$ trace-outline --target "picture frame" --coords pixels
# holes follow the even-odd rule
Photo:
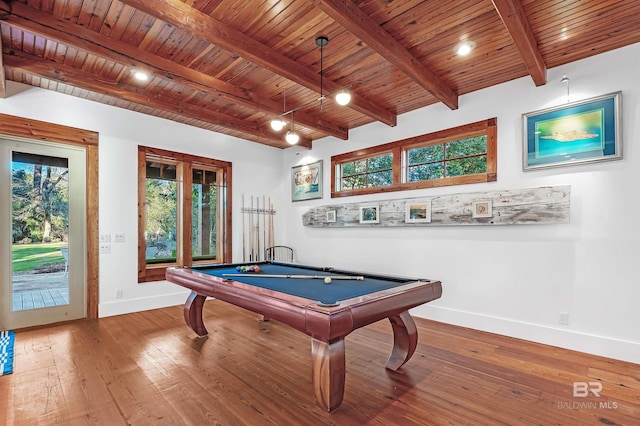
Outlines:
[[[528,113],[522,115],[523,123],[523,170],[527,171],[608,160],[622,159],[621,110],[622,91],[608,94]]]
[[[321,159],[319,161],[305,165],[301,165],[292,167],[291,176],[292,201],[301,201],[305,200],[318,199],[323,197],[323,163]]]
[[[411,201],[407,201],[405,211],[405,223],[431,223],[431,201],[419,201],[413,202]]]
[[[364,224],[374,224],[379,223],[380,216],[379,205],[375,204],[376,205],[372,205],[360,206],[359,211],[359,223]]]
[[[336,210],[328,210],[327,212],[326,210],[326,215],[325,219],[327,223],[335,223],[336,221]]]
[[[472,218],[490,218],[493,216],[492,211],[492,200],[484,200],[482,201],[476,201],[472,202]]]

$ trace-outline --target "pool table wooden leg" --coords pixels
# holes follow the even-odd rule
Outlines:
[[[206,296],[200,295],[193,290],[188,297],[183,309],[185,321],[189,328],[191,328],[198,336],[202,337],[208,335],[208,332],[204,325],[202,316],[204,303],[206,299]]]
[[[345,380],[345,348],[344,337],[330,343],[317,340],[312,338],[312,369],[313,383],[316,402],[324,409],[328,411],[332,411],[340,405],[343,399]]]
[[[398,315],[389,317],[393,330],[394,342],[392,352],[385,367],[392,370],[397,370],[411,358],[417,346],[418,337],[416,324],[408,312],[404,311]]]

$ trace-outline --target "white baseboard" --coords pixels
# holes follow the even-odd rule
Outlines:
[[[633,363],[640,364],[640,342],[636,342],[617,339],[564,329],[496,317],[431,305],[424,305],[411,310],[412,315],[423,318],[516,338],[568,349]]]
[[[189,290],[174,293],[134,299],[125,299],[112,302],[104,303],[99,304],[99,318],[106,317],[166,307],[180,305],[184,304],[190,292]]]

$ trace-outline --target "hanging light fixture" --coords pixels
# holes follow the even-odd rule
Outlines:
[[[300,106],[284,112],[279,116],[271,120],[271,126],[273,130],[280,131],[286,126],[286,122],[283,117],[289,114],[292,114],[292,121],[291,128],[287,133],[285,137],[288,143],[293,145],[299,142],[299,135],[295,132],[293,116],[295,112],[318,102],[320,103],[320,109],[322,112],[323,101],[334,94],[324,95],[323,76],[323,50],[330,40],[325,36],[318,36],[315,41],[316,45],[320,48],[320,96],[317,98]],[[347,89],[352,86],[348,85],[335,92],[335,100],[338,105],[345,106],[351,101],[351,95]],[[286,109],[286,87],[283,91],[283,109]]]
[[[280,116],[275,118],[271,121],[271,125],[272,129],[278,132],[282,130],[286,125],[286,123],[282,117],[283,116]],[[286,83],[283,87],[283,111],[286,111]]]
[[[335,99],[338,104],[342,106],[348,105],[351,99],[351,95],[346,89],[342,89],[336,94]]]
[[[299,136],[295,131],[295,120],[294,116],[295,112],[292,112],[292,115],[291,128],[287,133],[285,137],[286,141],[291,145],[296,145],[299,141]]]

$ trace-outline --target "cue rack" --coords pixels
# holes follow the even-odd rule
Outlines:
[[[242,240],[243,262],[254,262],[265,260],[265,249],[274,246],[274,216],[276,212],[271,201],[271,197],[261,196],[250,196],[248,201],[245,200],[245,196],[243,193],[241,210],[242,218]]]

